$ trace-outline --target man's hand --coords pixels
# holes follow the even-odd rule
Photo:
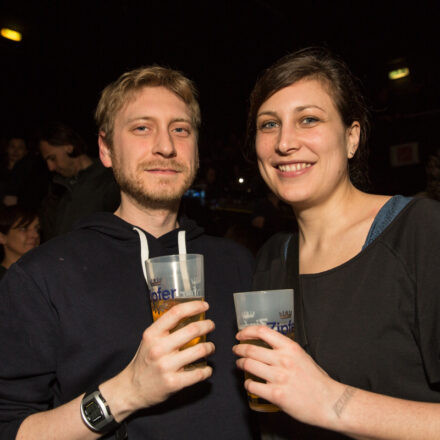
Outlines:
[[[182,319],[204,312],[210,307],[203,301],[190,301],[173,307],[152,324],[143,334],[142,340],[137,352],[131,362],[120,374],[101,385],[100,389],[109,404],[115,419],[119,421],[138,409],[149,407],[165,400],[172,394],[184,388],[206,379],[212,375],[212,368],[208,366],[185,371],[184,366],[213,353],[215,348],[212,342],[200,343],[180,351],[179,349],[193,339],[211,332],[215,326],[211,320],[193,322],[176,331],[172,331]]]

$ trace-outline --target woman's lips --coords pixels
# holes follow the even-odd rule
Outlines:
[[[276,167],[278,173],[283,176],[288,177],[295,177],[303,174],[308,172],[314,164],[309,162],[296,162],[294,163],[278,164]]]

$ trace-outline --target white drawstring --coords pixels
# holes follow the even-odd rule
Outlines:
[[[178,232],[178,246],[179,254],[185,254],[187,253],[186,248],[186,231],[184,230],[182,230]]]
[[[144,276],[145,280],[147,280],[146,269],[145,263],[149,256],[149,250],[148,241],[144,231],[136,227],[132,228],[138,233],[140,241],[141,249],[141,263]],[[182,230],[178,232],[178,246],[179,254],[186,254],[186,231]],[[185,268],[186,270],[186,265]]]
[[[141,264],[145,280],[147,280],[146,269],[145,263],[146,261],[149,257],[149,250],[147,238],[144,232],[140,229],[136,227],[132,228],[138,233],[140,241],[141,249]]]

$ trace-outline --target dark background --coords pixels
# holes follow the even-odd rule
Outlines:
[[[23,42],[16,43],[0,38],[0,135],[3,139],[16,132],[28,136],[42,123],[49,120],[60,120],[74,126],[95,149],[96,137],[93,115],[100,91],[124,71],[143,65],[156,63],[180,69],[197,83],[200,93],[203,121],[200,145],[202,158],[235,163],[244,174],[255,172],[241,158],[238,152],[244,133],[248,96],[258,74],[281,56],[298,48],[313,45],[325,45],[344,58],[362,81],[372,110],[373,124],[370,165],[373,188],[376,192],[414,194],[425,187],[424,163],[427,157],[440,146],[438,136],[440,121],[439,50],[440,20],[438,2],[418,1],[405,6],[403,2],[261,0],[181,1],[160,0],[156,1],[15,1],[0,2],[0,26],[12,27],[23,32]],[[391,145],[416,141],[419,146],[420,163],[396,168],[390,166],[389,149]],[[390,68],[408,65],[411,73],[409,78],[392,82],[386,77]]]

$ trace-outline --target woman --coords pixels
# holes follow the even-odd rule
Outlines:
[[[440,258],[440,207],[435,201],[368,194],[357,189],[364,159],[368,120],[364,102],[354,79],[345,64],[323,49],[305,49],[284,58],[268,69],[258,81],[252,93],[248,124],[248,134],[257,156],[259,169],[265,181],[277,196],[292,206],[298,222],[299,289],[301,300],[295,302],[295,316],[300,309],[303,322],[295,322],[295,331],[302,334],[301,345],[265,327],[248,327],[237,334],[239,341],[258,338],[268,343],[272,350],[245,344],[234,347],[239,367],[264,379],[268,383],[244,382],[248,391],[272,402],[298,421],[324,429],[317,431],[300,424],[301,438],[310,438],[403,439],[440,439],[440,297],[438,293]],[[262,258],[271,278],[276,266],[274,244],[279,247],[279,237],[266,243],[260,254],[259,264],[261,270]],[[268,288],[257,284],[255,288]]]
[[[0,280],[9,268],[9,267],[19,259],[25,253],[39,245],[40,241],[39,230],[39,220],[36,212],[26,210],[18,206],[4,207],[0,212],[0,243],[3,249],[3,256],[0,267]]]

